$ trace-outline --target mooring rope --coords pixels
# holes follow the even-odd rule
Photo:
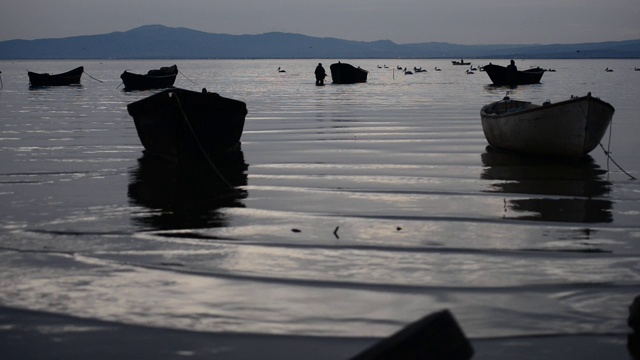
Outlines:
[[[90,74],[85,71],[82,71],[88,76],[93,79],[101,83],[102,83],[104,82],[100,80],[95,78],[96,77],[91,76]]]
[[[192,83],[196,85],[200,85],[199,84],[186,77],[181,71],[178,71],[183,77]]]
[[[612,135],[612,131],[613,119],[609,122],[609,137],[607,149],[605,149],[600,140],[598,144],[603,151],[607,159],[607,173],[610,173],[609,166],[609,161],[613,162],[619,170],[625,174],[632,180],[638,180],[625,170],[612,158],[610,148]],[[583,108],[579,104],[579,107],[586,119],[588,119],[588,115]],[[587,127],[587,130],[591,132],[591,128]],[[588,96],[591,97],[591,93],[589,93]],[[571,98],[574,98],[573,94]]]
[[[180,100],[176,92],[170,92],[169,94],[170,98],[173,94],[174,95],[183,118],[187,125],[190,131],[200,150],[207,160],[207,161],[214,171],[218,176],[230,189],[235,191],[235,189],[226,179],[221,173],[208,155],[206,151],[201,143],[198,138],[183,108]]]
[[[609,174],[609,160],[615,164],[617,168],[625,174],[631,179],[629,180],[637,180],[637,178],[636,178],[622,168],[611,156],[610,148],[611,140],[612,127],[613,119],[610,123],[609,128],[609,139],[607,148],[606,150],[600,141],[599,145],[607,157],[607,171]]]

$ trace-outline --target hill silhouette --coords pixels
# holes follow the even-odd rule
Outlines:
[[[439,42],[432,42],[412,44],[397,44],[389,40],[382,40],[370,42],[344,40],[335,38],[322,38],[290,33],[273,32],[256,35],[233,35],[208,33],[185,28],[175,28],[158,25],[146,25],[127,31],[97,35],[35,40],[10,40],[0,42],[0,60],[29,59],[234,59],[341,58],[539,58],[640,58],[640,40],[574,44],[530,45],[461,45]]]

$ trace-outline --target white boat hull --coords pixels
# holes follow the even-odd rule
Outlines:
[[[526,102],[507,99],[484,106],[481,111],[482,126],[486,139],[492,147],[507,150],[535,154],[577,158],[585,155],[591,151],[599,144],[611,121],[615,109],[609,104],[590,95],[548,105],[536,105]]]

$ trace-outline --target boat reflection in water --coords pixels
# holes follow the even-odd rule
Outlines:
[[[604,196],[610,191],[611,184],[606,178],[606,170],[601,169],[588,154],[582,159],[572,161],[534,157],[513,153],[496,151],[488,145],[486,152],[481,155],[485,167],[480,178],[487,180],[494,180],[485,191],[490,192],[515,194],[505,199],[505,217],[526,220],[556,222],[597,223],[608,223],[613,221],[612,213],[613,203]],[[519,199],[517,194],[530,195]]]
[[[247,191],[241,187],[247,186],[247,174],[248,166],[245,162],[243,152],[239,150],[222,154],[212,159],[216,169],[206,162],[183,164],[172,163],[145,153],[138,161],[138,167],[130,171],[130,182],[128,188],[128,196],[132,205],[146,207],[148,211],[142,211],[133,218],[133,222],[144,229],[161,230],[190,229],[221,227],[226,226],[226,220],[220,209],[234,207],[244,207],[242,200],[247,197]]]

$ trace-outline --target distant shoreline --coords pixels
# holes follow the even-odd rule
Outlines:
[[[430,42],[411,44],[397,44],[389,40],[367,42],[315,37],[291,33],[274,32],[255,35],[234,35],[209,33],[183,28],[174,28],[158,25],[147,25],[123,32],[116,32],[107,34],[50,39],[0,41],[0,60],[79,60],[94,59],[98,60],[115,59],[129,60],[134,59],[191,59],[195,60],[214,59],[227,59],[231,60],[248,59],[262,60],[269,59],[457,59],[463,58],[479,59],[640,59],[640,39],[632,40],[574,44],[509,44],[463,45],[438,42]]]

